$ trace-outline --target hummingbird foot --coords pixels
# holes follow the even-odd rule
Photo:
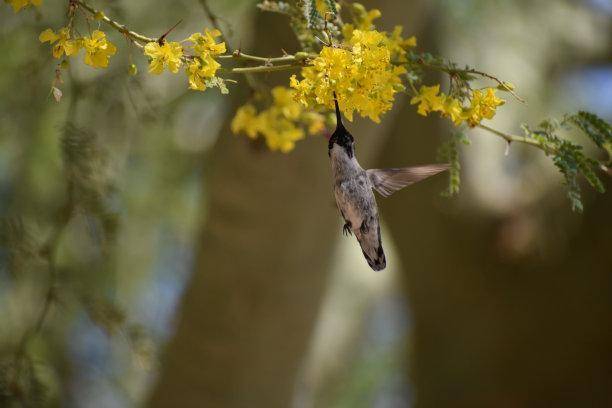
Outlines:
[[[343,227],[343,235],[347,236],[348,235],[352,235],[352,224],[348,221],[347,220],[345,224]]]

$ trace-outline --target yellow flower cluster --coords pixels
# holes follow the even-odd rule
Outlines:
[[[78,52],[79,48],[78,40],[71,40],[70,31],[68,27],[63,27],[56,33],[50,28],[43,31],[39,36],[39,41],[43,43],[48,41],[52,48],[52,54],[54,58],[58,59],[63,55],[70,56]]]
[[[99,30],[95,30],[89,37],[82,37],[82,46],[85,51],[85,55],[84,62],[89,65],[95,68],[106,68],[108,65],[110,56],[115,54],[117,50],[116,46],[107,40],[105,33]]]
[[[185,61],[186,65],[186,71],[189,83],[189,88],[204,91],[207,87],[206,82],[214,78],[221,65],[213,58],[226,52],[226,47],[224,42],[217,43],[216,38],[222,35],[219,30],[211,30],[205,29],[204,33],[195,33],[185,40],[181,42],[151,42],[145,45],[144,52],[150,59],[149,72],[155,74],[160,74],[166,69],[173,73],[177,73]],[[194,54],[186,57],[182,43],[189,42]]]
[[[363,31],[367,31],[375,29],[373,21],[383,16],[378,9],[367,10],[361,3],[351,3],[351,12],[354,24],[344,24],[342,28],[342,33],[345,41],[350,40],[355,29]],[[395,26],[394,30],[388,37],[388,47],[391,52],[391,60],[394,62],[406,62],[406,49],[417,46],[417,41],[415,36],[405,39],[401,36],[403,29],[401,26]]]
[[[187,39],[193,44],[195,55],[192,61],[188,64],[187,69],[190,89],[204,91],[206,88],[206,81],[215,77],[217,71],[221,65],[212,57],[222,54],[226,52],[226,46],[224,42],[216,43],[216,38],[222,35],[218,29],[211,30],[205,29],[204,33],[195,33]]]
[[[19,12],[22,9],[32,5],[33,6],[40,6],[42,2],[42,0],[5,0],[5,2],[12,6],[13,9],[15,13]]]
[[[412,98],[411,104],[415,105],[418,104],[417,112],[421,115],[426,116],[431,112],[440,112],[441,116],[449,118],[457,127],[465,122],[471,127],[476,127],[483,119],[492,119],[495,115],[497,107],[502,105],[506,102],[495,95],[496,90],[492,87],[485,90],[475,90],[472,94],[469,106],[463,106],[459,100],[443,93],[440,93],[440,85],[434,86],[422,86],[418,94]]]
[[[117,49],[115,45],[108,40],[105,33],[99,30],[95,30],[90,36],[75,39],[71,39],[70,29],[67,27],[63,27],[56,33],[51,29],[47,29],[42,32],[39,37],[40,42],[48,42],[52,47],[52,53],[53,57],[59,59],[64,55],[69,56],[77,54],[81,48],[85,50],[84,62],[89,65],[95,68],[105,68],[108,66],[110,57],[116,53]]]
[[[161,74],[166,68],[173,73],[177,73],[182,64],[183,53],[183,49],[180,43],[176,42],[164,42],[161,44],[158,42],[148,42],[144,48],[144,54],[150,57],[149,72],[155,74]]]
[[[352,32],[355,28],[364,31],[370,30],[375,28],[373,22],[374,20],[380,18],[382,15],[379,9],[373,9],[368,11],[362,4],[356,2],[350,4],[350,12],[352,15],[354,24],[344,24],[343,31],[346,30],[346,32]],[[347,37],[346,33],[342,33]]]
[[[149,73],[160,74],[166,69],[175,74],[185,63],[189,84],[189,88],[203,91],[209,86],[218,86],[224,94],[228,92],[222,79],[215,76],[221,65],[213,58],[226,52],[226,47],[224,42],[217,43],[215,39],[222,35],[219,30],[206,30],[202,33],[195,33],[181,42],[161,41],[147,43],[144,47],[144,54],[150,58]],[[87,65],[97,68],[106,68],[109,64],[110,57],[117,52],[116,46],[108,40],[105,33],[96,29],[91,35],[78,38],[72,38],[72,30],[68,27],[63,27],[56,32],[50,28],[43,31],[39,36],[39,40],[44,43],[48,42],[52,47],[52,57],[59,59],[64,55],[68,57],[77,54],[82,48],[85,52],[84,61]],[[191,55],[186,55],[182,43],[186,42],[192,51]],[[137,72],[136,66],[131,64],[128,72],[133,75]]]
[[[275,87],[271,92],[273,99],[272,106],[258,113],[256,109],[251,103],[239,108],[231,124],[231,131],[236,134],[243,132],[250,138],[255,139],[260,135],[264,137],[268,148],[286,153],[294,149],[295,142],[305,137],[305,132],[301,125],[306,126],[310,135],[321,133],[325,128],[325,123],[323,115],[310,111],[305,111],[301,105],[295,101],[295,91],[284,87]]]
[[[404,89],[400,76],[406,72],[404,66],[392,64],[392,55],[397,53],[397,47],[409,46],[413,42],[401,40],[401,33],[397,32],[392,43],[386,33],[373,30],[365,30],[353,29],[344,47],[324,47],[318,56],[312,61],[312,65],[301,69],[301,81],[293,74],[289,85],[296,90],[296,97],[304,106],[311,107],[323,106],[333,108],[333,92],[337,94],[341,109],[348,119],[352,120],[353,112],[357,111],[361,116],[368,117],[378,123],[380,115],[391,109],[395,93]]]

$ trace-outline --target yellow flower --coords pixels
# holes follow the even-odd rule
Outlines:
[[[241,107],[237,110],[236,114],[233,119],[230,126],[233,133],[236,134],[240,132],[245,132],[248,136],[248,137],[253,139],[257,137],[259,127],[256,108],[252,104],[248,104]]]
[[[353,18],[353,24],[343,24],[342,31],[343,36],[346,41],[350,40],[355,29],[356,30],[367,31],[375,28],[373,22],[376,19],[381,18],[381,13],[379,9],[374,9],[367,11],[363,5],[359,3],[352,3],[351,6],[350,11]]]
[[[42,0],[5,0],[5,3],[6,2],[12,6],[15,13],[19,11],[23,8],[27,7],[31,5],[36,6],[40,6],[42,2]]]
[[[379,9],[374,9],[367,11],[363,5],[359,3],[352,3],[352,10],[355,16],[356,28],[360,30],[369,30],[373,28],[373,21],[381,17],[381,13]]]
[[[69,56],[78,52],[79,48],[79,42],[75,40],[71,40],[70,31],[68,27],[63,27],[56,33],[50,28],[43,31],[39,36],[39,41],[43,43],[48,41],[52,46],[52,54],[55,59],[59,58],[63,55]]]
[[[451,96],[439,92],[440,85],[436,85],[430,87],[422,86],[418,95],[412,98],[411,104],[419,104],[418,113],[424,116],[431,112],[436,111],[440,112],[442,116],[449,118],[457,127],[466,121],[470,127],[475,127],[484,119],[490,119],[494,117],[497,107],[504,104],[505,101],[496,97],[494,88],[487,88],[485,92],[479,90],[475,90],[472,95],[469,108],[462,106],[461,102]]]
[[[190,89],[205,91],[206,87],[206,80],[214,77],[220,66],[221,65],[209,55],[202,58],[195,57],[192,61],[188,63],[186,71],[188,76],[189,84]]]
[[[144,54],[151,58],[148,72],[156,74],[161,74],[166,66],[171,73],[177,73],[182,64],[183,48],[178,42],[165,42],[162,46],[157,42],[150,42],[145,45]]]
[[[295,101],[294,96],[294,91],[284,87],[278,86],[273,88],[271,92],[274,101],[272,106],[277,109],[278,109],[278,113],[282,114],[283,117],[290,120],[297,120],[300,116],[302,112],[302,109],[298,102]]]
[[[226,51],[226,47],[224,42],[218,43],[215,42],[215,38],[221,36],[221,32],[217,29],[211,30],[205,29],[204,34],[200,33],[195,33],[190,36],[187,40],[193,43],[193,48],[196,53],[201,56],[209,55],[213,55],[213,56],[225,53]]]
[[[463,114],[463,108],[458,100],[448,95],[444,95],[443,100],[443,116],[447,117],[457,126],[461,125],[464,121]]]
[[[470,127],[475,127],[484,119],[492,119],[495,115],[497,107],[505,104],[505,101],[499,98],[495,94],[495,89],[491,88],[487,88],[486,93],[480,90],[475,90],[472,95],[470,108],[464,110],[463,117],[468,123]]]
[[[308,135],[316,135],[321,133],[326,129],[325,122],[325,117],[321,114],[314,112],[306,112],[304,116],[304,121],[308,127]]]
[[[430,86],[432,87],[425,86],[421,86],[420,90],[418,95],[412,98],[410,102],[412,105],[419,104],[418,109],[418,113],[423,116],[427,116],[430,112],[434,111],[438,111],[443,112],[444,108],[443,104],[444,100],[442,96],[438,95],[439,93],[440,85]]]
[[[294,149],[296,141],[303,139],[305,135],[304,131],[293,122],[280,115],[278,110],[273,107],[260,113],[258,130],[264,137],[268,148],[273,151],[277,150],[286,153]]]
[[[290,86],[295,89],[297,100],[305,106],[315,108],[323,106],[333,110],[333,91],[337,94],[341,109],[348,119],[352,120],[355,110],[362,116],[371,118],[375,123],[380,121],[380,115],[391,109],[395,93],[403,89],[400,75],[406,72],[404,67],[393,65],[391,61],[391,52],[386,34],[374,30],[368,31],[354,30],[344,48],[324,47],[319,54],[312,62],[312,66],[304,67],[301,71],[301,81],[294,75],[290,81]]]
[[[117,49],[115,45],[108,40],[105,33],[99,30],[95,30],[91,35],[82,38],[82,45],[86,52],[84,60],[85,63],[95,68],[105,68],[108,66],[110,57],[116,53]]]
[[[273,99],[272,105],[258,113],[255,107],[250,104],[240,107],[231,123],[231,131],[236,134],[242,132],[246,133],[248,137],[253,139],[261,135],[265,140],[266,144],[270,150],[279,150],[286,153],[294,149],[295,143],[305,137],[304,127],[308,127],[308,134],[313,135],[319,133],[325,128],[325,121],[323,115],[310,111],[305,111],[295,99],[295,91],[284,87],[275,87],[271,92]]]
[[[389,48],[391,52],[391,56],[392,60],[399,62],[405,62],[407,61],[406,57],[407,49],[412,48],[417,46],[417,40],[415,36],[413,36],[407,39],[405,39],[401,36],[403,28],[400,26],[396,26],[391,34],[388,38],[389,44]]]

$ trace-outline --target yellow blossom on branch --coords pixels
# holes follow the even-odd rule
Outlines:
[[[412,36],[406,39],[402,37],[403,26],[395,26],[394,30],[388,38],[389,44],[389,48],[391,52],[391,57],[392,61],[403,62],[407,61],[406,55],[409,48],[413,48],[417,46],[417,40],[415,36]]]
[[[368,11],[362,4],[356,2],[351,4],[351,11],[354,16],[354,18],[356,25],[356,29],[363,30],[369,30],[373,28],[373,21],[381,17],[382,15],[379,9],[372,9]]]
[[[69,56],[78,52],[80,45],[78,41],[71,39],[70,31],[68,27],[63,27],[56,33],[50,28],[43,31],[39,36],[39,41],[43,43],[48,41],[52,46],[52,56],[57,59],[64,55]]]
[[[421,115],[426,116],[431,112],[440,112],[441,115],[450,119],[457,127],[466,121],[470,127],[476,127],[483,119],[492,119],[496,112],[497,107],[502,105],[506,102],[495,95],[496,90],[492,88],[487,88],[486,91],[478,90],[473,91],[470,101],[470,107],[464,107],[459,100],[451,96],[440,93],[440,85],[433,86],[422,86],[418,94],[411,99],[411,104],[418,104],[417,112]]]
[[[352,3],[350,9],[352,13],[354,24],[344,24],[342,28],[342,32],[345,42],[349,42],[353,36],[354,30],[367,31],[376,29],[372,21],[382,16],[378,9],[374,9],[367,11],[364,6],[358,3]],[[417,40],[414,35],[406,39],[402,37],[403,26],[394,26],[394,30],[389,34],[381,31],[386,37],[387,45],[391,53],[391,61],[395,63],[402,63],[407,62],[406,54],[408,49],[413,48],[417,46]]]
[[[457,126],[461,125],[464,120],[463,109],[460,102],[456,99],[449,95],[445,95],[443,99],[444,100],[443,105],[442,112],[443,116],[447,117]]]
[[[423,116],[427,116],[430,112],[435,111],[443,111],[443,104],[444,100],[442,96],[439,95],[440,85],[436,85],[434,86],[423,86],[420,88],[419,95],[413,97],[410,102],[412,104],[418,104],[418,113]]]
[[[342,30],[343,37],[347,40],[351,38],[354,30],[368,31],[375,28],[373,22],[376,19],[380,18],[382,15],[379,9],[367,10],[362,4],[354,2],[350,6],[349,11],[353,18],[353,24],[348,23],[343,25]]]
[[[249,138],[254,139],[256,138],[259,130],[259,126],[256,108],[251,104],[246,104],[239,108],[236,113],[231,123],[231,129],[234,134],[242,132],[246,133]]]
[[[257,114],[256,108],[250,103],[239,108],[231,124],[231,131],[236,134],[242,132],[246,133],[249,138],[255,139],[260,135],[264,137],[266,144],[270,150],[279,150],[285,154],[294,149],[295,143],[306,136],[303,127],[307,127],[308,133],[312,135],[322,132],[325,128],[325,121],[323,115],[310,111],[305,111],[301,105],[294,100],[295,91],[284,87],[275,87],[272,91],[273,102],[271,106]]]
[[[484,119],[492,119],[496,112],[497,107],[505,104],[505,101],[499,98],[495,94],[495,89],[491,88],[487,88],[486,93],[480,90],[475,90],[472,95],[470,108],[465,110],[463,116],[471,128],[477,125]]]
[[[42,0],[5,0],[5,2],[11,5],[15,13],[20,11],[23,8],[27,7],[31,5],[36,6],[40,6],[42,2]]]
[[[221,36],[221,32],[217,29],[211,30],[205,29],[203,33],[195,33],[183,41],[192,43],[192,47],[195,54],[191,58],[187,64],[186,70],[188,77],[190,89],[203,91],[211,84],[211,80],[215,78],[218,84],[223,82],[223,80],[215,77],[217,71],[221,66],[213,57],[226,52],[226,47],[224,42],[217,43],[215,39]]]
[[[215,38],[220,37],[222,33],[216,29],[211,30],[205,29],[204,33],[194,33],[186,40],[193,43],[193,48],[197,55],[202,56],[210,55],[214,56],[222,54],[226,52],[226,46],[224,42],[216,43]]]
[[[115,45],[108,40],[105,33],[99,30],[95,30],[91,35],[82,38],[82,43],[85,53],[84,62],[89,65],[95,68],[105,68],[108,66],[110,57],[116,53],[117,49]]]
[[[333,100],[333,92],[337,94],[341,109],[348,119],[352,120],[353,114],[356,110],[361,116],[370,118],[375,122],[380,122],[380,115],[391,109],[396,92],[404,89],[400,76],[406,72],[405,67],[391,63],[391,53],[387,36],[383,33],[375,30],[368,31],[354,30],[350,39],[343,48],[335,47],[324,47],[320,53],[312,62],[312,66],[302,68],[301,73],[302,80],[298,80],[295,75],[291,77],[290,86],[296,90],[296,98],[306,107],[315,108],[322,106],[332,109],[334,105]]]
[[[148,42],[144,48],[144,53],[151,59],[148,72],[156,74],[161,74],[166,67],[171,73],[177,73],[182,64],[183,50],[182,46],[177,42],[166,42],[161,45],[157,42]]]
[[[195,58],[189,62],[186,69],[188,77],[190,89],[204,91],[206,88],[206,80],[213,78],[220,67],[220,64],[209,55],[203,58]]]

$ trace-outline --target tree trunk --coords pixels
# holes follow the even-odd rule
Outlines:
[[[326,282],[333,245],[341,229],[331,190],[326,140],[322,137],[305,140],[289,155],[270,151],[244,137],[231,135],[229,124],[237,106],[247,100],[244,92],[236,98],[219,139],[209,158],[211,173],[206,182],[208,219],[200,245],[195,273],[184,296],[176,335],[169,345],[159,381],[151,400],[152,405],[158,407],[288,407],[292,398],[295,379],[313,329]],[[295,45],[282,43],[293,37],[284,18],[264,14],[257,19],[257,55],[279,55],[281,49],[294,50]]]
[[[538,208],[502,217],[458,211],[456,202],[438,198],[447,179],[440,177],[395,194],[391,199],[381,201],[381,212],[401,256],[405,289],[414,323],[410,347],[409,376],[414,385],[417,407],[541,407],[612,406],[612,327],[609,322],[612,315],[612,239],[608,219],[612,202],[611,194],[600,195],[585,204],[586,212],[583,216],[571,213],[568,203],[557,197]],[[420,118],[409,112],[399,115],[381,166],[433,161],[441,129],[437,120]],[[520,239],[525,223],[533,223],[540,230],[523,255],[513,256],[507,240]],[[567,240],[565,246],[555,249],[555,241]]]

